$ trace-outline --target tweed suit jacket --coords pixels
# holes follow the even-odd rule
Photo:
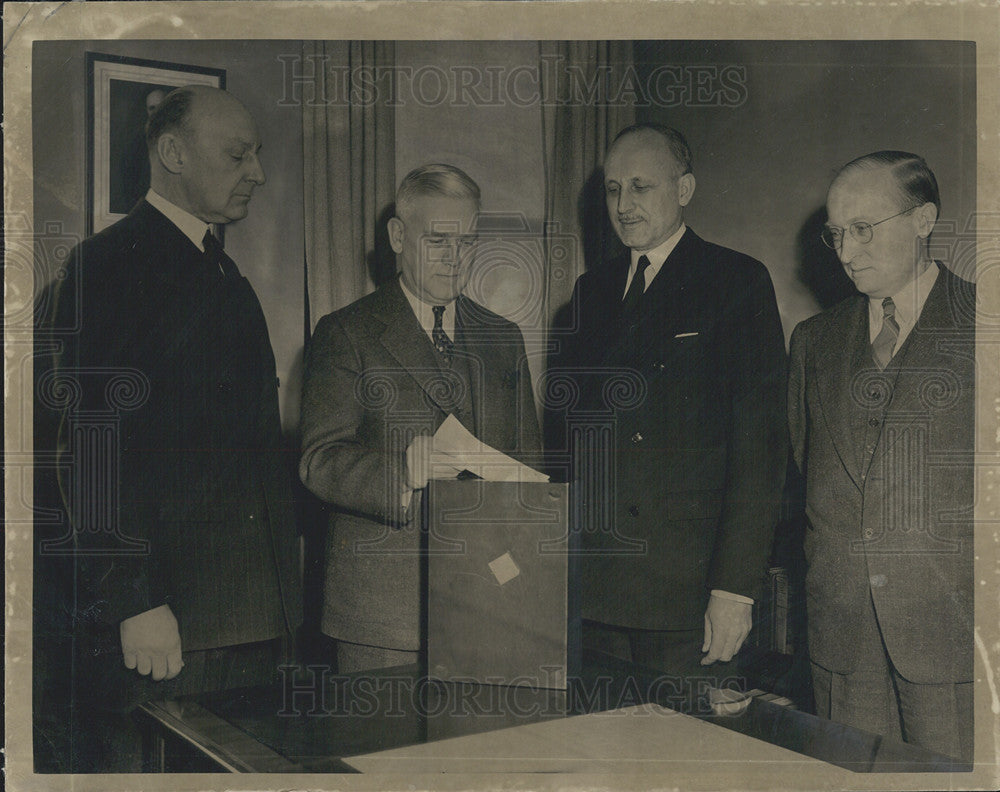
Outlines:
[[[787,435],[784,419],[785,354],[782,331],[770,278],[763,264],[745,255],[704,241],[688,227],[643,296],[634,329],[628,327],[621,306],[629,264],[628,253],[608,266],[585,273],[575,287],[571,312],[577,325],[556,365],[576,380],[580,401],[568,408],[563,419],[579,427],[589,421],[604,424],[606,429],[580,432],[570,442],[579,509],[576,529],[581,531],[584,618],[637,629],[700,629],[711,588],[759,598],[778,514],[787,456]],[[588,444],[587,437],[605,437],[606,441]]]
[[[540,451],[539,430],[522,336],[517,326],[461,295],[456,301],[455,364],[468,367],[468,391],[442,362],[406,299],[397,278],[368,295],[319,321],[310,344],[305,373],[302,415],[303,451],[300,464],[302,482],[331,507],[327,548],[323,632],[342,640],[408,650],[420,649],[422,604],[420,491],[414,493],[407,509],[402,506],[406,448],[417,433],[433,434],[450,412],[456,414],[478,438],[493,447],[518,457]]]
[[[973,656],[973,573],[974,323],[975,287],[938,264],[939,275],[912,330],[883,373],[871,361],[867,297],[859,294],[800,324],[792,335],[789,386],[789,423],[795,458],[807,481],[806,583],[810,659],[829,670],[848,674],[855,666],[853,647],[858,620],[871,596],[889,656],[901,676],[914,683],[949,683],[971,681]]]

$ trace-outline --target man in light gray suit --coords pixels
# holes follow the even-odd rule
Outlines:
[[[972,759],[973,607],[973,506],[975,287],[932,259],[927,244],[941,208],[936,179],[922,158],[905,152],[881,151],[850,162],[839,172],[828,192],[828,221],[822,238],[836,253],[860,293],[797,326],[792,336],[788,406],[793,450],[807,483],[806,582],[809,645],[818,713],[837,721],[966,760]]]
[[[417,662],[426,638],[421,627],[423,611],[421,489],[427,484],[430,438],[450,413],[487,445],[516,456],[540,450],[540,438],[523,341],[517,326],[462,295],[475,259],[479,188],[464,172],[449,165],[431,163],[407,174],[396,193],[396,216],[389,221],[390,242],[397,256],[401,276],[318,323],[308,352],[303,393],[301,479],[311,491],[332,507],[328,538],[322,631],[338,640],[338,666],[341,673]]]

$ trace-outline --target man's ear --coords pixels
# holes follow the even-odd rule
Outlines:
[[[930,234],[937,220],[938,211],[936,205],[931,202],[927,202],[916,209],[915,214],[918,225],[918,236],[923,239],[927,238]]]
[[[185,162],[185,154],[183,142],[177,135],[168,132],[160,136],[156,145],[157,156],[161,165],[170,173],[177,174],[183,170]]]
[[[404,225],[401,219],[394,216],[388,220],[387,227],[390,244],[394,252],[399,255],[402,251],[404,232]]]
[[[681,207],[685,207],[690,201],[694,193],[696,185],[695,178],[692,173],[687,173],[678,178],[678,200]]]

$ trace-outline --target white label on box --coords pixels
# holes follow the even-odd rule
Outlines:
[[[489,567],[500,585],[502,586],[519,575],[520,571],[509,552],[506,552],[489,563]]]

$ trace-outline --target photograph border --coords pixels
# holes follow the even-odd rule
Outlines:
[[[748,39],[970,40],[976,42],[977,158],[979,305],[976,435],[990,450],[976,458],[976,767],[971,775],[923,776],[903,774],[857,775],[854,789],[997,788],[1000,777],[1000,697],[995,673],[1000,666],[1000,621],[998,617],[1000,490],[987,493],[1000,470],[1000,361],[997,318],[1000,314],[1000,110],[1000,27],[995,6],[986,0],[917,0],[880,6],[875,2],[796,1],[677,3],[615,0],[562,2],[469,2],[461,14],[448,2],[279,2],[236,2],[88,3],[8,3],[4,9],[5,73],[5,233],[41,234],[32,227],[31,46],[38,40],[159,39],[513,39],[732,39],[735,32]],[[623,777],[583,775],[437,776],[220,776],[201,774],[178,776],[38,776],[31,770],[31,560],[30,499],[17,498],[31,472],[18,443],[31,444],[31,366],[9,353],[5,373],[6,586],[5,697],[5,773],[10,789],[244,789],[599,788],[775,789],[826,788],[823,775],[795,768],[706,767],[695,775],[681,769],[669,778],[633,773]],[[5,267],[5,308],[15,316],[33,287],[31,267]],[[31,333],[9,326],[5,349],[30,348]]]

